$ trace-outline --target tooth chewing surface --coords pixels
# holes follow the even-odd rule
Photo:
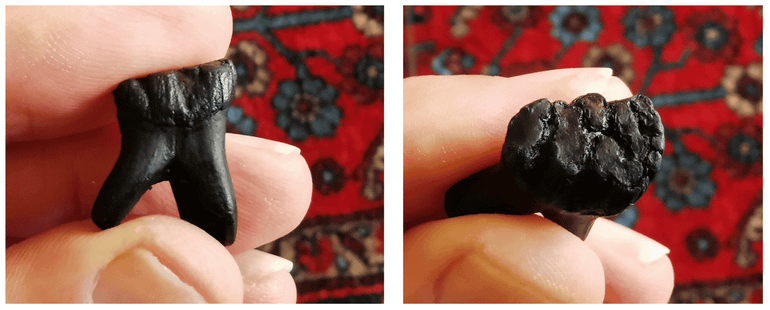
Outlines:
[[[525,106],[511,119],[501,154],[501,162],[474,174],[452,186],[445,194],[445,211],[449,217],[483,213],[496,213],[521,215],[539,212],[578,235],[586,233],[596,216],[608,216],[621,213],[642,196],[660,168],[665,139],[660,117],[649,98],[639,95],[626,99],[608,102],[600,94],[588,94],[577,98],[571,104],[561,101],[538,100]]]

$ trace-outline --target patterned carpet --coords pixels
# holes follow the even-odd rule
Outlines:
[[[238,84],[236,98],[228,113],[228,132],[251,135],[287,143],[299,147],[311,170],[314,186],[312,202],[305,219],[294,232],[259,249],[293,260],[295,266],[292,273],[297,283],[299,303],[332,302],[381,303],[383,296],[383,169],[384,165],[383,142],[383,7],[282,7],[233,7],[234,31],[227,57],[234,61],[238,74]]]
[[[482,74],[510,76],[558,68],[609,66],[633,91],[651,97],[666,127],[667,144],[661,170],[650,188],[634,207],[617,217],[616,221],[647,235],[670,248],[675,274],[675,287],[671,303],[762,303],[762,33],[762,7],[502,7],[444,6],[440,7],[404,7],[404,76],[439,74]]]

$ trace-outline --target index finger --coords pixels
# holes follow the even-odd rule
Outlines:
[[[6,13],[6,135],[8,142],[38,139],[49,139],[91,130],[105,125],[116,117],[111,91],[123,80],[155,72],[199,64],[224,57],[229,44],[232,28],[232,17],[228,7],[131,7],[124,6],[104,7],[83,6],[68,7],[8,7]]]
[[[446,217],[443,208],[444,194],[451,185],[472,174],[498,162],[509,120],[526,104],[542,98],[570,101],[579,96],[588,93],[600,93],[610,101],[630,97],[632,92],[620,79],[611,76],[611,69],[601,68],[583,68],[547,71],[510,78],[483,76],[430,76],[409,78],[404,80],[404,230],[421,223]]]

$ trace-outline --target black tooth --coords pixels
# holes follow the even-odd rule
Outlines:
[[[118,107],[118,117],[122,142],[120,156],[97,196],[92,212],[92,220],[100,229],[107,229],[120,224],[143,194],[154,184],[166,180],[170,181],[181,218],[201,228],[226,246],[234,243],[237,229],[237,210],[234,191],[225,155],[225,140],[226,110],[234,96],[236,75],[231,60],[219,60],[198,66],[153,74],[143,78],[123,81],[113,93]]]
[[[584,240],[596,216],[615,216],[625,210],[645,192],[661,163],[660,157],[663,147],[662,123],[649,98],[639,95],[627,99],[608,102],[600,94],[588,94],[575,99],[570,105],[562,101],[539,100],[526,105],[509,123],[500,163],[470,176],[452,186],[445,194],[445,211],[449,217],[483,213],[498,213],[518,215],[539,212]]]

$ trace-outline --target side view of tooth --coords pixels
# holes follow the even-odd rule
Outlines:
[[[225,245],[230,245],[235,241],[237,226],[237,210],[234,191],[224,150],[226,118],[226,110],[234,96],[236,74],[232,62],[228,60],[219,60],[193,67],[157,73],[142,78],[127,80],[121,83],[113,93],[118,110],[118,119],[121,132],[121,152],[116,163],[99,192],[92,211],[92,219],[99,228],[106,229],[119,225],[146,191],[153,185],[166,180],[170,182],[181,218],[201,228]]]

